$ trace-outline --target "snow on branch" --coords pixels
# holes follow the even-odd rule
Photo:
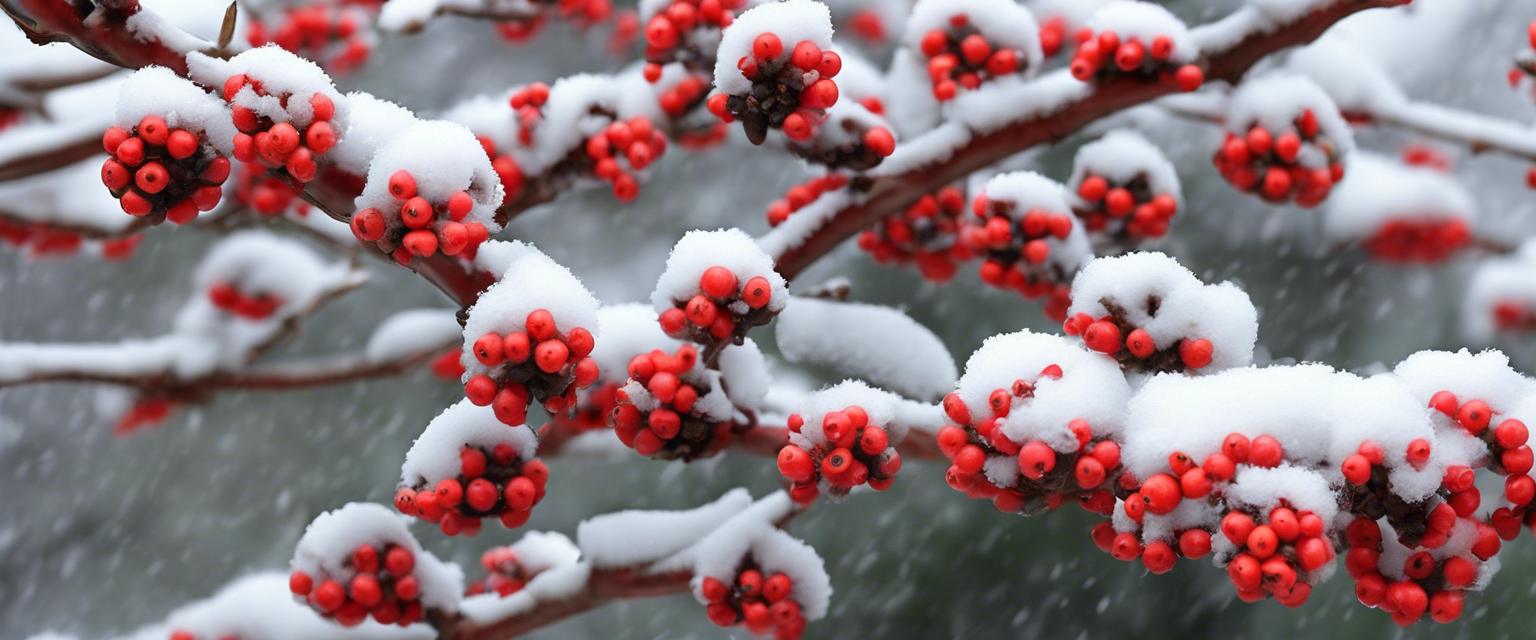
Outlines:
[[[952,182],[1022,150],[1062,138],[1107,115],[1181,90],[1172,78],[1127,75],[1088,84],[1077,81],[1063,69],[1022,84],[1017,90],[989,93],[985,88],[966,95],[987,103],[969,111],[965,121],[950,121],[920,136],[908,139],[873,172],[850,206],[816,208],[816,202],[758,240],[777,260],[779,272],[790,278],[850,236]],[[1200,48],[1199,64],[1208,79],[1236,79],[1261,59],[1277,51],[1315,39],[1336,22],[1361,10],[1400,5],[1396,0],[1339,0],[1315,3],[1315,9],[1298,17],[1277,19],[1253,8],[1244,8],[1222,20],[1190,30],[1190,36]]]
[[[916,399],[935,401],[954,386],[957,374],[953,359],[941,340],[929,330],[897,309],[875,305],[836,302],[796,296],[777,320],[775,329],[778,347],[789,362],[825,366],[844,374],[853,375]]]
[[[76,3],[65,0],[0,0],[0,8],[35,42],[67,42],[84,52],[105,62],[128,68],[158,65],[186,73],[186,54],[198,51],[213,53],[219,49],[215,44],[196,37],[172,25],[162,17],[142,7],[137,0],[102,0],[94,5]]]

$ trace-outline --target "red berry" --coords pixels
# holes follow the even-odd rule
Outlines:
[[[1481,400],[1471,400],[1462,405],[1456,413],[1456,418],[1460,425],[1473,435],[1481,434],[1486,429],[1490,422],[1492,412],[1489,406]]]
[[[1091,349],[1100,353],[1111,354],[1119,351],[1122,345],[1120,329],[1112,322],[1101,320],[1089,325],[1083,332],[1083,338],[1086,345]]]
[[[794,47],[790,61],[795,67],[805,71],[809,71],[818,67],[822,59],[822,49],[812,41],[802,41]]]
[[[562,342],[558,340],[547,340],[538,344],[535,350],[534,358],[537,365],[541,370],[547,373],[556,373],[563,368],[570,356],[569,348]]]
[[[782,53],[783,49],[782,43],[780,39],[776,34],[770,33],[764,33],[757,36],[753,42],[753,55],[758,59],[763,60],[776,58]]]
[[[1248,452],[1248,462],[1256,466],[1263,467],[1276,467],[1283,461],[1284,451],[1279,441],[1269,435],[1262,435],[1253,439]]]
[[[772,293],[771,286],[768,280],[760,275],[748,280],[742,292],[742,300],[746,302],[748,306],[755,309],[764,307],[769,303]]]
[[[306,596],[312,591],[314,584],[313,578],[307,573],[300,571],[295,571],[290,575],[289,586],[291,592],[297,595]]]
[[[1154,514],[1159,515],[1167,514],[1177,506],[1182,498],[1182,492],[1179,481],[1169,474],[1157,474],[1147,479],[1142,485],[1140,491],[1146,503],[1147,510]]]

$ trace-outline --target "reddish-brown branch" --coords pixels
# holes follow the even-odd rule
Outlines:
[[[688,591],[692,573],[687,571],[661,574],[648,574],[629,569],[613,570],[593,570],[582,592],[560,599],[541,602],[531,611],[485,624],[466,619],[458,619],[439,629],[439,640],[502,640],[524,634],[615,600],[651,598],[682,593]]]
[[[985,135],[977,135],[948,158],[907,173],[873,178],[862,201],[837,211],[805,240],[780,256],[776,268],[787,278],[792,278],[854,234],[888,216],[906,209],[923,196],[1012,155],[1035,146],[1055,142],[1104,117],[1180,90],[1172,80],[1126,78],[1100,83],[1088,95],[1051,112],[1020,120]],[[1254,63],[1278,50],[1313,41],[1337,21],[1362,10],[1399,4],[1398,0],[1343,0],[1312,12],[1296,22],[1265,33],[1254,33],[1218,51],[1207,51],[1202,63],[1208,79],[1234,80],[1241,77]]]
[[[109,230],[88,226],[63,223],[37,221],[0,209],[0,222],[8,223],[13,225],[44,230],[53,233],[71,234],[88,239],[103,240],[123,238],[139,234],[150,226],[145,219],[135,219],[121,229]]]
[[[166,66],[184,75],[187,71],[185,55],[191,51],[178,49],[158,38],[149,39],[128,29],[126,21],[142,10],[136,0],[96,0],[96,7],[88,2],[72,2],[68,0],[0,0],[0,8],[18,24],[31,40],[38,43],[67,42],[92,56],[109,63],[128,68],[137,68],[153,65]],[[217,47],[202,41],[203,49],[211,52]],[[200,42],[192,36],[185,35],[188,42]]]
[[[101,132],[94,132],[71,139],[61,140],[54,146],[8,160],[0,163],[0,182],[27,177],[68,166],[102,152]]]

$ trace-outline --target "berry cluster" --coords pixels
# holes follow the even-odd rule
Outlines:
[[[244,74],[237,74],[227,79],[223,87],[223,99],[231,104],[231,117],[238,131],[233,140],[233,156],[242,162],[255,163],[284,171],[297,182],[306,183],[314,179],[318,171],[317,159],[336,145],[339,133],[331,121],[335,117],[336,107],[331,98],[322,93],[314,93],[309,100],[313,115],[312,121],[301,130],[292,123],[276,121],[236,102],[238,94],[248,87],[258,96],[268,95],[261,82]],[[293,96],[276,96],[285,102]]]
[[[925,195],[903,213],[884,218],[872,228],[862,232],[858,239],[858,246],[881,264],[897,264],[914,263],[924,278],[940,284],[953,279],[960,263],[972,259],[974,255],[972,248],[960,240],[961,228],[964,223],[964,197],[958,188],[946,187],[934,194]]]
[[[415,257],[431,257],[439,251],[451,256],[472,251],[489,238],[489,232],[481,222],[462,222],[475,207],[475,201],[467,191],[456,192],[444,202],[433,202],[418,194],[414,177],[407,170],[398,170],[388,180],[389,195],[401,202],[397,215],[402,224],[394,233],[390,233],[391,226],[384,212],[372,207],[355,212],[351,220],[352,231],[359,240],[374,244],[382,251],[391,252],[398,262],[405,264]]]
[[[643,171],[665,152],[667,144],[665,136],[653,127],[651,121],[643,116],[637,116],[627,121],[615,120],[602,131],[587,139],[585,146],[586,156],[592,164],[592,172],[598,179],[610,182],[615,198],[622,202],[632,201],[639,193],[639,184],[634,175],[624,172],[619,160],[624,160],[633,172]]]
[[[1432,264],[1443,262],[1470,243],[1471,235],[1465,220],[1455,217],[1443,219],[1394,219],[1386,221],[1364,242],[1364,246],[1371,255],[1384,261]]]
[[[1254,193],[1273,203],[1293,200],[1302,207],[1315,207],[1328,197],[1334,184],[1343,178],[1343,168],[1338,147],[1321,132],[1317,117],[1311,109],[1307,109],[1293,121],[1296,131],[1282,133],[1277,136],[1260,125],[1252,125],[1242,137],[1230,132],[1213,160],[1224,179],[1242,191]],[[1327,167],[1310,168],[1299,161],[1305,144],[1311,144],[1326,157]]]
[[[543,118],[542,108],[547,103],[550,93],[550,88],[547,84],[540,82],[534,82],[518,89],[511,94],[509,102],[518,121],[518,142],[526,147],[533,143],[533,134],[538,124]]]
[[[1403,579],[1394,581],[1382,573],[1383,532],[1379,524],[1368,518],[1361,517],[1353,520],[1345,530],[1350,549],[1345,558],[1345,569],[1356,582],[1355,593],[1360,603],[1390,613],[1394,622],[1402,626],[1412,625],[1427,612],[1435,622],[1448,623],[1460,618],[1464,605],[1463,591],[1472,586],[1479,574],[1479,563],[1467,557],[1454,555],[1437,562],[1430,553],[1420,550],[1408,556],[1400,568]],[[1484,562],[1497,553],[1501,544],[1492,531],[1479,523],[1476,541],[1470,550],[1474,557]],[[1456,524],[1455,516],[1430,519],[1432,524],[1439,522],[1447,531]]]
[[[699,588],[707,604],[706,613],[712,622],[723,627],[744,624],[752,633],[763,634],[772,633],[777,640],[797,640],[803,634],[806,623],[801,611],[801,605],[792,598],[794,583],[785,573],[774,573],[766,576],[756,563],[748,559],[732,585],[710,576],[704,577]]]
[[[763,33],[754,38],[751,55],[740,58],[736,67],[751,84],[750,90],[742,95],[718,93],[707,99],[708,110],[726,122],[740,120],[748,139],[754,144],[762,144],[770,128],[781,129],[791,141],[805,141],[812,138],[825,117],[825,110],[837,102],[839,90],[833,79],[842,68],[842,60],[836,52],[823,50],[815,43],[808,40],[797,43],[788,52],[778,36],[772,33]]]
[[[306,213],[309,205],[299,198],[299,193],[292,184],[272,175],[259,163],[241,163],[235,194],[237,200],[259,213],[270,216],[282,214],[292,208],[301,215]]]
[[[683,300],[673,300],[674,307],[659,314],[660,326],[668,336],[707,345],[741,344],[750,328],[767,324],[776,313],[768,307],[772,294],[771,283],[764,276],[754,276],[741,285],[732,270],[717,265],[706,269],[700,278],[698,292],[690,298]]]
[[[1130,562],[1140,558],[1149,571],[1155,574],[1162,574],[1170,570],[1179,557],[1193,560],[1202,558],[1210,553],[1212,546],[1211,533],[1203,528],[1193,528],[1172,531],[1173,545],[1161,539],[1145,543],[1135,532],[1117,532],[1110,522],[1101,522],[1090,530],[1090,537],[1098,549],[1121,561]]]
[[[1310,511],[1293,509],[1282,499],[1282,504],[1265,514],[1231,510],[1222,518],[1220,531],[1235,548],[1236,554],[1227,563],[1228,576],[1236,588],[1238,597],[1247,602],[1255,602],[1270,595],[1287,607],[1299,607],[1308,599],[1314,583],[1322,578],[1321,570],[1333,562],[1336,552],[1326,532],[1326,523],[1316,514]],[[1147,497],[1148,511],[1152,508],[1152,497]],[[1168,554],[1167,566],[1172,566],[1172,556]],[[1147,559],[1148,567],[1154,561]]]
[[[483,553],[480,562],[487,575],[484,579],[467,585],[466,595],[470,596],[494,592],[502,598],[522,590],[531,577],[530,573],[520,562],[516,551],[509,547],[494,547]]]
[[[967,227],[962,238],[977,252],[986,255],[979,271],[980,279],[991,286],[1016,291],[1028,299],[1047,297],[1045,312],[1050,319],[1062,321],[1070,302],[1070,280],[1073,274],[1050,260],[1052,249],[1048,239],[1064,240],[1069,236],[1074,224],[1072,214],[1067,211],[1056,212],[1033,209],[1020,214],[1015,203],[1005,200],[992,200],[982,193],[973,202],[973,211],[982,224]]]
[[[1078,185],[1077,193],[1081,201],[1074,209],[1074,214],[1082,221],[1087,232],[1107,232],[1117,239],[1138,240],[1163,237],[1167,233],[1172,219],[1178,210],[1178,199],[1172,194],[1154,192],[1147,177],[1143,174],[1123,184],[1113,184],[1103,176],[1087,173]]]
[[[233,282],[218,282],[209,287],[207,294],[210,301],[218,309],[249,320],[258,321],[268,318],[283,304],[283,299],[277,295],[265,292],[248,294]]]
[[[199,213],[212,210],[222,198],[222,185],[230,175],[231,167],[228,159],[217,155],[197,131],[186,129],[171,129],[163,118],[152,115],[145,117],[130,130],[119,127],[109,128],[103,136],[103,145],[110,156],[103,164],[101,172],[102,180],[125,212],[138,217],[147,217],[154,225],[167,220],[177,224],[185,224],[195,219]]]
[[[1522,521],[1536,511],[1536,482],[1530,475],[1536,458],[1529,443],[1529,429],[1521,420],[1509,418],[1493,423],[1494,411],[1486,402],[1476,399],[1459,402],[1457,397],[1449,391],[1441,391],[1432,396],[1429,407],[1453,420],[1470,435],[1484,443],[1489,453],[1488,468],[1505,477],[1504,496],[1510,506],[1501,507],[1492,514],[1491,521],[1500,536],[1511,541],[1517,536]],[[1473,472],[1469,467],[1452,467],[1441,487],[1451,492],[1447,501],[1460,517],[1471,517],[1481,502],[1480,492],[1473,483]]]
[[[493,139],[487,136],[478,136],[477,139],[483,147],[504,190],[504,202],[513,202],[521,192],[524,180],[524,174],[514,158],[510,154],[501,153]]]
[[[681,116],[699,104],[707,94],[709,87],[708,78],[695,75],[687,75],[671,87],[658,94],[658,104],[666,114],[675,118]],[[661,79],[661,65],[649,64],[644,69],[644,77],[653,84]]]
[[[813,202],[825,192],[841,188],[848,184],[848,177],[838,173],[829,173],[818,178],[813,178],[802,184],[791,187],[786,192],[785,197],[772,201],[767,208],[767,220],[771,228],[775,227],[787,220],[791,214]]]
[[[1115,503],[1114,486],[1130,477],[1122,472],[1120,446],[1114,441],[1097,437],[1087,421],[1078,418],[1068,425],[1076,438],[1076,449],[1060,453],[1042,441],[1015,442],[1003,432],[1002,424],[1013,409],[1027,410],[1038,382],[1043,379],[1062,377],[1059,365],[1050,365],[1040,372],[1035,381],[1017,380],[1008,388],[996,389],[989,394],[986,418],[978,421],[957,393],[952,393],[943,400],[943,407],[950,420],[961,426],[946,426],[936,435],[939,449],[952,463],[945,476],[948,485],[974,499],[991,499],[1000,511],[1033,515],[1057,508],[1067,500],[1076,500],[1087,510],[1105,515],[1112,513]],[[983,466],[990,455],[1016,457],[1019,474],[1012,487],[999,487],[983,475]]]
[[[15,221],[0,219],[0,242],[26,249],[31,257],[60,257],[74,255],[85,245],[84,238],[78,233],[41,224],[31,224]],[[142,234],[125,237],[101,240],[99,247],[101,256],[109,260],[125,260],[131,257],[143,238]]]
[[[596,364],[589,356],[595,343],[590,331],[581,327],[571,327],[560,333],[551,312],[539,309],[528,314],[522,331],[514,331],[503,336],[495,333],[487,333],[476,340],[472,346],[474,356],[482,365],[492,368],[492,373],[473,376],[465,384],[465,396],[475,405],[492,407],[497,418],[505,424],[516,426],[526,422],[526,409],[530,400],[540,402],[552,415],[576,405],[577,389],[587,386],[596,380],[599,372]]]
[[[1080,336],[1088,349],[1114,357],[1123,367],[1142,372],[1179,372],[1207,367],[1213,361],[1214,347],[1210,340],[1203,338],[1184,338],[1160,348],[1146,330],[1132,325],[1126,319],[1126,312],[1105,300],[1104,305],[1110,310],[1110,314],[1096,320],[1088,313],[1078,313],[1065,321],[1063,327],[1065,334]],[[1149,307],[1155,309],[1159,303],[1149,299]]]
[[[896,142],[894,135],[873,113],[865,113],[859,109],[851,108],[829,113],[830,119],[820,131],[824,134],[805,141],[790,140],[786,146],[791,153],[812,163],[822,165],[832,169],[848,169],[854,171],[865,171],[878,165],[895,152]]]
[[[842,410],[826,413],[820,420],[822,436],[809,451],[794,444],[787,444],[777,455],[778,470],[794,485],[789,495],[802,504],[813,502],[822,490],[817,486],[825,479],[825,493],[836,499],[845,498],[852,488],[865,484],[877,491],[883,491],[891,486],[902,464],[902,460],[884,425],[870,424],[868,412],[858,406],[849,406]],[[788,430],[793,433],[800,433],[805,419],[794,413],[788,420]]]
[[[972,90],[992,79],[1026,71],[1029,61],[1024,51],[999,46],[989,40],[971,23],[968,14],[958,13],[950,17],[948,29],[931,29],[922,36],[920,47],[925,58],[934,96],[941,102],[954,99],[961,88]]]
[[[1078,47],[1070,66],[1071,74],[1080,81],[1104,80],[1119,76],[1157,77],[1165,80],[1171,78],[1182,91],[1194,91],[1204,83],[1204,72],[1199,66],[1192,64],[1177,65],[1172,61],[1175,45],[1173,38],[1166,34],[1154,37],[1148,44],[1135,37],[1122,38],[1115,31],[1105,30],[1097,33],[1084,29],[1078,33]]]
[[[516,528],[526,523],[533,507],[544,497],[549,473],[547,465],[539,459],[523,460],[511,444],[501,443],[488,450],[479,447],[465,446],[460,450],[460,475],[443,479],[431,486],[401,487],[394,498],[395,507],[403,513],[437,523],[445,535],[477,535],[480,531],[482,518],[496,517],[506,528]]]
[[[744,0],[674,0],[651,16],[645,27],[645,59],[651,63],[660,64],[677,61],[689,66],[692,71],[707,71],[706,66],[713,67],[714,46],[705,47],[689,35],[696,30],[723,30],[734,22],[735,11],[748,3]]]
[[[316,2],[306,6],[288,7],[274,26],[268,26],[258,18],[251,18],[247,40],[253,48],[273,44],[287,51],[318,62],[335,74],[345,74],[362,65],[371,53],[368,31],[379,3],[366,0],[362,2],[348,1],[348,5],[366,5],[340,7],[328,2]]]
[[[1528,332],[1536,329],[1536,309],[1519,300],[1509,299],[1496,303],[1493,310],[1494,325],[1501,331]]]
[[[295,571],[290,575],[289,586],[293,594],[306,600],[311,607],[321,615],[347,627],[358,626],[371,615],[379,624],[408,626],[424,619],[418,578],[413,575],[416,563],[415,555],[410,549],[391,543],[380,546],[365,544],[356,548],[344,565],[353,571],[352,578],[339,580],[329,576],[313,576],[302,571]]]
[[[715,419],[706,413],[698,400],[714,391],[713,384],[693,371],[698,361],[698,350],[691,345],[683,345],[672,355],[658,349],[632,358],[628,366],[630,381],[615,393],[615,405],[609,414],[609,421],[620,441],[642,455],[665,459],[690,460],[714,455],[724,448],[733,438],[732,423]]]
[[[876,9],[864,8],[854,12],[844,21],[844,25],[849,31],[873,44],[881,44],[886,40],[887,32],[883,19]]]

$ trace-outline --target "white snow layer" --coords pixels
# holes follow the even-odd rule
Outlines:
[[[854,375],[912,398],[933,401],[953,389],[957,378],[956,365],[942,341],[928,329],[897,309],[883,306],[797,297],[776,320],[776,341],[785,358],[791,362],[826,366],[845,374]]]
[[[461,451],[467,446],[490,450],[503,443],[512,446],[523,461],[533,460],[537,451],[538,439],[532,427],[524,425],[510,427],[499,421],[490,407],[477,406],[463,399],[444,410],[430,422],[408,451],[401,469],[401,485],[409,487],[432,486],[442,479],[459,477],[461,469]]]
[[[1077,419],[1086,419],[1096,436],[1119,438],[1123,432],[1127,402],[1131,399],[1131,389],[1117,363],[1107,356],[1086,350],[1076,342],[1060,336],[1025,331],[989,337],[968,360],[956,392],[968,409],[973,424],[990,418],[989,395],[997,389],[1009,389],[1017,379],[1029,382],[1034,386],[1034,398],[1014,399],[1011,410],[1001,423],[1002,432],[1017,443],[1040,440],[1058,452],[1078,451],[1079,442],[1068,424]],[[1051,365],[1058,365],[1062,371],[1060,379],[1041,376],[1042,371]]]
[[[296,546],[291,565],[292,570],[305,572],[319,580],[322,576],[344,582],[356,572],[343,564],[349,563],[353,553],[359,546],[370,545],[380,547],[390,544],[398,545],[412,552],[415,557],[415,566],[412,573],[420,582],[420,600],[424,606],[455,610],[464,590],[464,574],[457,565],[441,561],[420,546],[408,529],[409,518],[379,504],[353,502],[335,510],[319,515],[309,525]]]

